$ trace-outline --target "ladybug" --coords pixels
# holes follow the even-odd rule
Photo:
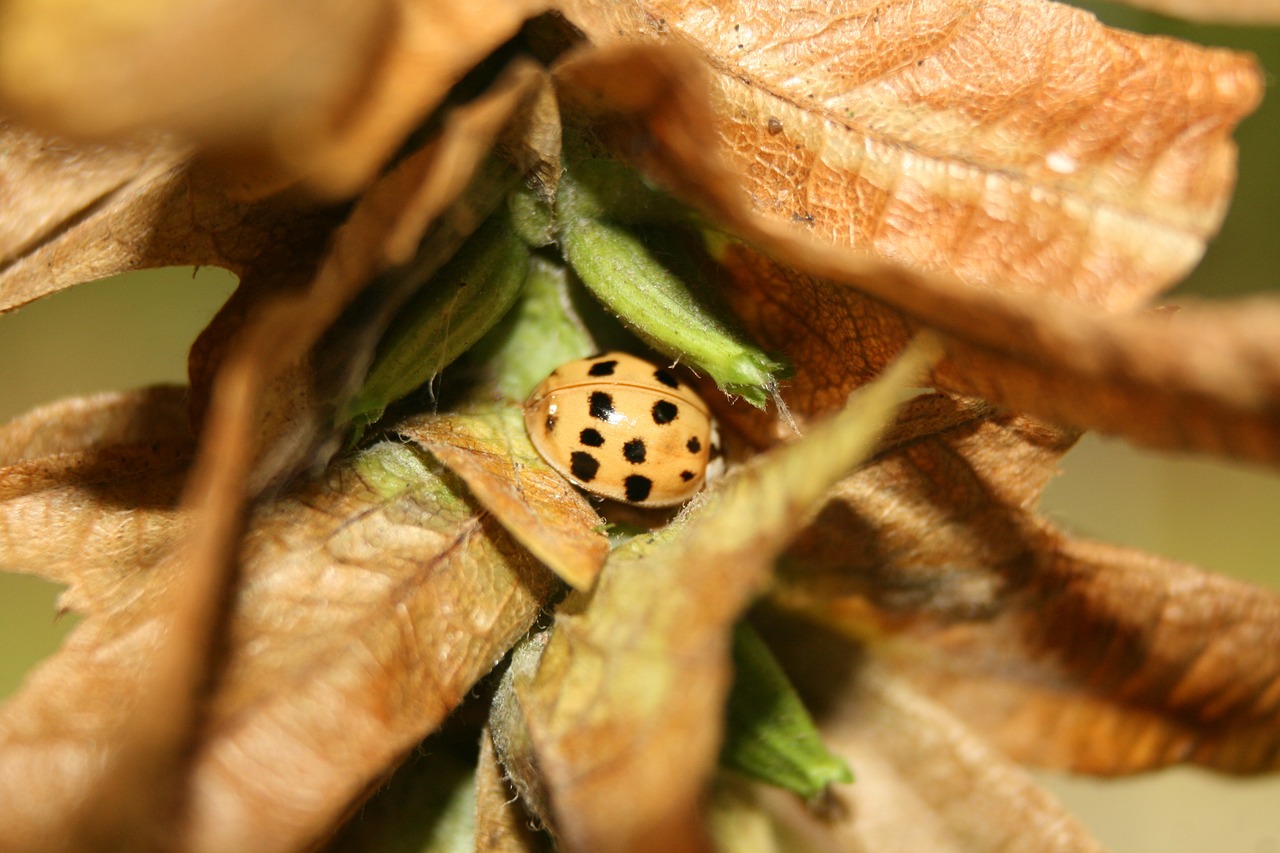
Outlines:
[[[719,461],[718,432],[708,406],[688,384],[669,370],[624,352],[610,352],[560,365],[533,391],[524,408],[525,426],[536,450],[555,470],[589,493],[640,507],[665,507],[684,503],[704,486],[711,460]]]

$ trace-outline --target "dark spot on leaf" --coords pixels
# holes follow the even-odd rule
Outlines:
[[[648,498],[652,488],[652,481],[647,477],[639,475],[631,475],[626,478],[624,482],[625,493],[628,501],[638,503],[643,501]]]
[[[673,389],[678,389],[681,385],[676,377],[664,368],[658,368],[654,373],[654,378],[659,382]]]
[[[635,438],[625,443],[623,450],[623,454],[627,461],[633,464],[639,464],[644,462],[646,457],[646,447],[643,439]]]
[[[604,443],[604,437],[596,430],[592,428],[585,428],[580,433],[579,440],[582,445],[593,447],[601,447]]]
[[[686,444],[686,447],[691,454],[696,454],[700,452],[701,448],[700,440],[695,436],[689,438]]]
[[[661,400],[653,404],[652,411],[652,416],[654,423],[660,425],[669,423],[675,419],[678,415],[678,408],[675,404],[665,400]]]
[[[573,476],[583,482],[591,482],[597,474],[600,466],[599,461],[589,453],[575,450],[570,457],[570,469]]]
[[[614,413],[612,396],[607,393],[598,391],[591,393],[589,400],[589,408],[590,416],[596,419],[608,422]]]
[[[613,375],[618,364],[617,360],[607,360],[592,365],[588,371],[589,375],[595,377],[609,376]]]

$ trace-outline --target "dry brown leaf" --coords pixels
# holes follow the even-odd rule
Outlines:
[[[0,435],[14,463],[0,472],[0,509],[5,535],[0,538],[0,565],[38,573],[69,585],[61,605],[94,614],[122,601],[164,600],[172,584],[149,570],[171,555],[190,525],[179,509],[179,497],[193,449],[190,433],[175,409],[181,398],[172,388],[57,403],[10,424]],[[141,678],[147,647],[161,640],[155,626],[117,625],[115,632],[87,619],[56,654],[28,677],[18,697],[0,708],[0,781],[7,850],[94,850],[122,844],[145,850],[155,844],[157,827],[175,808],[177,755],[135,749],[138,741],[120,736],[130,723],[155,724],[152,743],[172,747],[172,721],[185,715],[181,681],[169,684],[176,713],[168,717],[151,713]],[[31,442],[32,427],[59,413],[76,418],[44,441]],[[137,784],[139,775],[148,783],[123,790],[100,786],[104,777],[123,784]],[[103,645],[112,648],[112,655],[99,655]]]
[[[583,590],[591,588],[609,552],[609,542],[603,531],[604,523],[584,497],[542,459],[527,438],[521,406],[500,404],[483,409],[473,408],[455,415],[421,416],[395,424],[396,432],[419,443],[462,478],[476,497],[528,550],[571,586]]]
[[[306,178],[318,189],[343,196],[365,183],[393,152],[405,135],[444,98],[451,86],[547,4],[541,0],[493,0],[483,3],[449,4],[404,0],[351,4],[339,2],[312,4],[303,10],[290,3],[235,0],[197,0],[160,6],[131,3],[106,6],[22,2],[7,4],[0,23],[0,99],[10,113],[67,133],[104,138],[160,126],[209,146],[267,156],[275,167]]]
[[[837,613],[849,606],[857,620],[861,601],[877,609],[878,630],[890,630],[900,621],[961,616],[980,620],[1000,605],[1009,585],[1024,576],[1031,514],[1042,487],[1076,437],[1021,417],[968,413],[944,399],[919,401],[906,418],[918,413],[927,429],[936,420],[937,409],[953,409],[956,422],[945,430],[902,438],[899,444],[838,485],[827,503],[781,559],[779,596],[799,607],[806,603]]]
[[[330,327],[375,275],[407,262],[433,225],[445,235],[445,248],[456,247],[500,200],[503,183],[481,185],[473,194],[468,186],[505,129],[531,147],[506,169],[531,168],[542,153],[536,143],[547,118],[545,73],[529,65],[519,63],[485,96],[451,114],[433,144],[410,156],[370,189],[336,233],[324,255],[250,269],[236,294],[192,348],[190,369],[200,411],[220,369],[227,383],[253,381],[265,397],[249,417],[257,422],[245,434],[258,433],[252,442],[268,444],[268,457],[260,464],[256,488],[293,472],[299,463],[315,465],[316,444],[327,441],[323,454],[333,452],[334,413],[341,399],[362,377],[389,312],[411,294],[405,287],[385,298],[381,316],[366,316],[364,324],[337,338]],[[327,331],[331,339],[313,355],[311,351]],[[227,448],[211,453],[222,466]],[[237,381],[225,377],[238,370],[242,375]],[[340,365],[325,364],[337,357],[341,353]]]
[[[0,465],[7,466],[56,454],[74,453],[108,445],[143,445],[155,442],[177,442],[190,435],[186,414],[186,389],[178,386],[158,386],[125,392],[108,392],[46,404],[0,426]]]
[[[323,125],[318,139],[301,134],[280,144],[277,155],[323,192],[338,193],[348,191],[364,183],[400,145],[404,137],[445,98],[451,86],[517,31],[526,19],[542,12],[552,5],[546,0],[489,0],[485,2],[441,3],[430,0],[399,0],[392,4],[393,22],[358,94],[342,104],[338,119]]]
[[[566,4],[566,14],[596,44],[675,43],[696,53],[711,93],[707,131],[719,138],[715,148],[737,183],[711,192],[742,188],[751,212],[832,246],[870,252],[915,269],[944,272],[969,282],[1028,292],[1052,292],[1110,310],[1140,303],[1187,273],[1220,223],[1234,182],[1235,148],[1228,138],[1236,122],[1256,105],[1261,93],[1256,65],[1243,55],[1143,37],[1103,27],[1089,14],[1064,5],[1018,0],[789,4],[784,8],[768,0],[689,5],[649,0],[601,4],[582,0]],[[574,81],[600,92],[623,79],[606,77]]]
[[[789,630],[810,643],[787,641],[782,650],[790,672],[819,712],[819,722],[832,748],[849,759],[858,776],[856,783],[836,789],[845,808],[823,824],[802,813],[795,803],[770,794],[777,809],[791,815],[791,821],[818,849],[874,853],[885,851],[928,851],[979,853],[1022,849],[1078,853],[1098,853],[1102,850],[1077,821],[1015,765],[966,729],[964,725],[901,679],[862,658],[857,648],[845,647],[842,654],[829,648],[832,640],[789,625]],[[814,643],[828,647],[820,663],[810,653]],[[832,684],[845,685],[838,697],[829,695]]]
[[[0,19],[0,96],[8,110],[79,135],[110,136],[165,123],[204,138],[220,139],[253,129],[265,137],[272,129],[284,133],[331,110],[334,99],[351,97],[366,55],[375,49],[389,18],[388,3],[370,3],[354,8],[339,2],[315,3],[304,16],[288,2],[247,3],[242,0],[211,0],[161,5],[126,3],[103,6],[79,3],[10,3]]]
[[[1022,763],[1111,776],[1187,762],[1233,773],[1269,772],[1280,767],[1280,599],[1272,592],[1129,549],[1073,540],[1049,533],[1026,585],[1012,588],[998,610],[984,619],[931,626],[893,643],[888,651],[896,667]]]
[[[168,625],[166,642],[146,657],[150,666],[138,676],[131,691],[138,704],[155,712],[124,717],[111,732],[109,760],[67,837],[100,837],[105,848],[126,847],[153,848],[164,835],[173,833],[180,814],[191,814],[199,795],[181,782],[187,757],[195,748],[196,720],[220,621],[220,603],[228,592],[239,552],[237,543],[244,526],[244,499],[296,466],[308,448],[316,426],[315,415],[283,421],[294,429],[281,435],[260,429],[279,410],[263,404],[268,399],[285,408],[299,389],[288,387],[288,370],[296,366],[363,280],[344,276],[339,269],[317,279],[308,295],[277,296],[246,325],[238,350],[226,360],[214,383],[200,452],[187,481],[183,503],[196,520],[173,562],[185,568],[171,583],[162,584],[164,603],[156,609]],[[468,121],[455,122],[452,143],[440,146],[445,152],[468,154],[475,163],[483,152],[465,132]],[[518,104],[518,87],[508,87],[473,111],[493,119],[494,103]],[[296,266],[285,262],[285,269],[269,268],[267,278],[297,276]],[[254,462],[266,446],[268,458],[250,478]],[[445,185],[461,187],[462,181],[445,177]],[[319,831],[313,826],[294,828],[299,833]],[[510,116],[499,108],[498,122]],[[263,397],[274,386],[275,396]]]
[[[795,354],[802,369],[786,399],[800,412],[824,408],[840,389],[864,380],[882,365],[916,325],[902,316],[910,313],[931,327],[949,330],[948,356],[932,377],[938,387],[1059,422],[1116,433],[1152,446],[1195,450],[1271,462],[1280,461],[1280,306],[1270,299],[1224,305],[1186,305],[1178,311],[1115,316],[1090,314],[1072,306],[935,289],[905,312],[893,310],[855,290],[800,274],[745,249],[733,249],[723,256],[734,286],[731,299],[757,336],[768,345]],[[853,351],[854,358],[832,359],[832,352]]]
[[[15,245],[0,269],[0,310],[8,310],[73,285],[132,270],[175,265],[214,265],[241,275],[254,268],[289,268],[299,265],[298,256],[319,252],[339,213],[292,193],[254,202],[237,201],[228,194],[227,175],[189,162],[190,153],[162,137],[128,147],[50,140],[46,147],[61,153],[44,164],[51,181],[87,189],[68,198],[56,192],[27,204],[25,214],[43,225],[38,235]],[[0,161],[4,182],[16,185],[32,179],[28,161],[6,157]],[[111,170],[112,185],[92,194],[99,171]],[[27,136],[19,147],[46,145],[45,140]]]
[[[187,525],[176,507],[194,446],[186,421],[183,388],[161,387],[132,392],[103,394],[53,403],[0,427],[0,472],[0,566],[27,571],[69,586],[60,599],[61,607],[83,613],[96,612],[121,595],[122,578],[144,571],[178,542]]]
[[[102,248],[101,243],[111,239],[111,221],[124,231],[139,220],[130,211],[186,158],[186,152],[168,140],[152,139],[108,145],[70,142],[5,123],[0,143],[0,198],[8,212],[0,241],[0,310],[9,310],[71,285],[127,269],[132,260],[117,260],[117,256],[131,254],[123,247]]]
[[[227,657],[189,770],[185,850],[291,850],[332,826],[375,778],[439,722],[536,616],[554,584],[514,543],[407,447],[383,444],[338,467],[326,479],[261,509],[252,521],[226,645]],[[88,602],[92,609],[61,651],[38,669],[3,711],[5,796],[0,801],[13,849],[44,849],[98,781],[105,763],[88,755],[113,755],[128,719],[167,713],[141,703],[136,691],[150,674],[141,666],[169,636],[166,588],[184,569],[151,550],[112,563],[114,586]],[[46,491],[42,513],[22,516],[77,543],[106,523],[97,503],[57,500]],[[162,511],[141,512],[136,498],[128,521],[138,529],[166,523]],[[12,538],[40,539],[9,521]]]
[[[1092,773],[1124,774],[1186,760],[1237,773],[1274,769],[1280,747],[1280,598],[1267,591],[1134,551],[1074,541],[1045,528],[1032,514],[1041,489],[1073,438],[1022,418],[983,416],[905,442],[841,484],[831,501],[785,555],[778,600],[882,643],[876,650],[1020,761]]]
[[[177,145],[156,139],[130,140],[114,144],[88,144],[72,142],[36,132],[7,121],[0,124],[0,201],[8,214],[0,228],[0,263],[8,264],[35,245],[49,239],[51,230],[88,210],[121,190],[122,184],[133,176],[149,172],[156,165],[166,168],[184,153]]]

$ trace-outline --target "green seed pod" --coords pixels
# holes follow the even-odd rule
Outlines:
[[[792,791],[809,800],[817,799],[831,784],[853,782],[853,775],[845,761],[827,750],[814,723],[778,662],[756,632],[746,623],[740,623],[734,630],[732,651],[735,675],[727,706],[726,732],[720,758],[722,765],[764,782]]]
[[[785,368],[709,307],[707,299],[681,275],[658,260],[643,240],[619,222],[633,220],[624,209],[615,214],[605,206],[620,204],[627,193],[599,189],[615,173],[598,166],[590,169],[589,184],[578,183],[567,166],[557,194],[557,221],[560,244],[566,259],[593,294],[649,345],[699,371],[706,371],[724,392],[739,395],[761,409],[770,397],[776,398],[776,381]],[[634,194],[641,222],[674,218],[676,208],[671,202],[626,175],[635,175],[628,170],[619,173]]]
[[[380,343],[374,361],[359,392],[349,401],[343,420],[352,423],[357,433],[378,419],[389,404],[405,396],[434,377],[492,328],[514,303],[530,268],[530,249],[513,226],[506,206],[495,213],[399,312]]]

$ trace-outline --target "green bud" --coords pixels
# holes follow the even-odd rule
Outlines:
[[[853,774],[844,760],[828,751],[814,723],[778,662],[756,632],[745,622],[735,628],[732,651],[735,675],[727,706],[726,733],[720,756],[721,765],[759,780],[794,792],[808,800],[817,799],[831,784],[853,782]]]
[[[594,295],[646,343],[697,371],[709,374],[723,391],[740,396],[761,409],[770,397],[776,396],[776,381],[785,366],[771,358],[709,305],[708,296],[669,265],[661,262],[633,230],[620,222],[670,220],[677,216],[674,203],[638,182],[633,172],[615,164],[607,169],[594,160],[576,167],[567,166],[557,192],[557,224],[561,248],[570,265]],[[589,170],[589,184],[580,183],[573,169]],[[635,209],[613,210],[629,198],[635,202]]]
[[[509,211],[504,206],[473,234],[453,258],[440,269],[400,311],[380,343],[374,361],[359,392],[348,403],[343,420],[352,423],[357,433],[380,418],[388,404],[405,396],[431,379],[479,340],[513,306],[530,267],[530,250],[513,225]]]

